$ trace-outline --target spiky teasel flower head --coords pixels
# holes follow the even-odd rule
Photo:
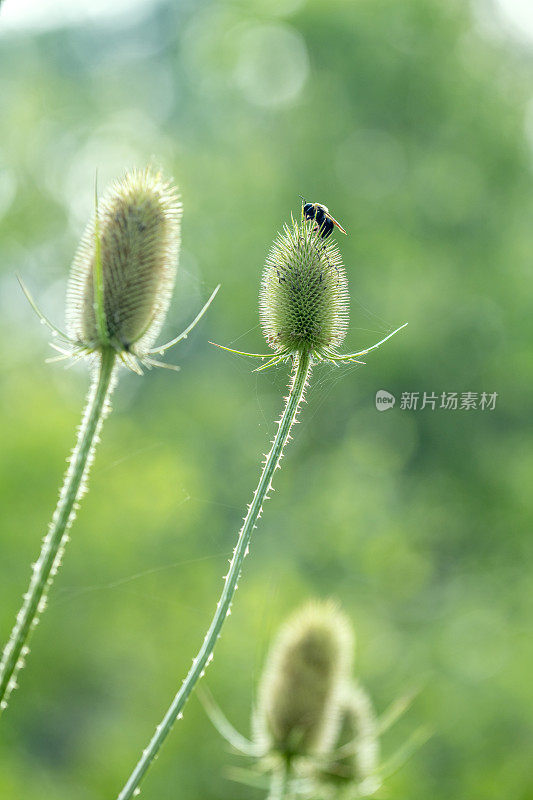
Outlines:
[[[258,706],[254,716],[255,739],[263,751],[280,754],[287,759],[297,756],[306,756],[328,752],[334,743],[339,721],[339,697],[350,670],[353,650],[353,634],[348,619],[330,602],[314,602],[307,605],[290,617],[281,630],[271,649],[259,689]]]
[[[340,723],[333,751],[318,767],[316,774],[319,783],[331,788],[334,792],[340,788],[350,786],[358,792],[356,796],[369,796],[375,792],[381,784],[378,772],[379,764],[379,751],[378,724],[371,700],[363,688],[357,683],[348,683],[344,686],[340,700]]]
[[[370,347],[354,353],[339,353],[338,349],[346,336],[349,320],[349,296],[346,275],[338,246],[332,238],[324,237],[323,227],[318,226],[315,219],[306,219],[302,208],[301,220],[297,222],[291,214],[291,220],[276,237],[267,256],[260,289],[259,312],[262,329],[268,344],[275,352],[265,354],[244,352],[220,345],[216,346],[235,354],[268,360],[255,370],[264,370],[283,362],[296,360],[304,354],[312,363],[321,362],[337,363],[362,363],[360,357],[379,347],[407,324],[401,326]]]
[[[168,309],[175,279],[180,240],[180,226],[182,207],[176,188],[150,169],[129,171],[121,180],[114,182],[97,204],[94,216],[85,231],[72,265],[67,294],[67,331],[73,339],[90,349],[110,343],[118,350],[132,351],[142,357],[150,347],[160,329]]]
[[[44,316],[21,281],[21,285],[34,309],[64,347],[52,345],[63,354],[57,359],[97,354],[111,348],[131,370],[142,373],[141,365],[169,366],[155,360],[152,355],[163,353],[186,336],[203,315],[218,291],[218,286],[190,326],[181,334],[166,344],[152,348],[153,343],[165,319],[175,281],[180,242],[181,202],[176,187],[150,168],[142,170],[132,170],[111,185],[100,200],[96,199],[94,214],[85,231],[73,261],[67,290],[66,333],[59,329]]]
[[[260,292],[260,318],[263,331],[268,344],[278,354],[296,354],[306,350],[320,358],[331,348],[336,348],[344,341],[349,321],[348,305],[349,301],[347,281],[340,251],[333,240],[322,238],[313,221],[302,220],[300,224],[292,218],[291,225],[285,225],[282,233],[276,236],[266,260]]]

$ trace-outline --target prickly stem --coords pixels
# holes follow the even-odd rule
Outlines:
[[[231,606],[252,533],[261,514],[263,502],[271,488],[271,484],[275,471],[279,466],[283,451],[303,398],[310,372],[310,356],[307,351],[295,357],[292,382],[284,410],[279,422],[278,430],[272,444],[238,538],[219,602],[203,643],[185,679],[124,787],[118,796],[118,800],[127,800],[138,793],[138,787],[176,720],[181,717],[182,711],[197,682],[202,676],[212,657],[215,646],[225,620],[231,611]]]
[[[85,490],[85,486],[102,422],[109,410],[109,399],[115,383],[114,370],[116,357],[113,350],[107,349],[101,353],[80,426],[76,445],[69,460],[69,464],[56,508],[47,533],[44,538],[39,558],[33,567],[31,579],[9,639],[4,649],[0,665],[0,715],[6,709],[9,696],[16,685],[17,674],[24,665],[29,650],[27,643],[45,607],[47,595],[60,564],[65,545],[68,540],[68,532],[75,518],[79,502]]]

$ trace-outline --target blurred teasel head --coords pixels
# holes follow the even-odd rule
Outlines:
[[[293,355],[307,351],[319,359],[324,357],[330,348],[336,348],[344,341],[349,321],[348,305],[349,301],[347,281],[340,251],[334,241],[322,237],[313,220],[309,221],[302,217],[301,224],[292,219],[291,225],[286,225],[274,241],[266,260],[260,293],[260,318],[263,331],[268,344],[279,355]]]
[[[57,327],[42,313],[19,276],[19,282],[35,312],[56,338],[52,346],[62,354],[51,361],[74,357],[100,355],[106,352],[116,355],[128,368],[142,375],[141,366],[164,366],[174,369],[178,368],[156,360],[153,356],[160,355],[186,337],[205,313],[218,291],[218,285],[193,321],[183,332],[165,344],[152,346],[165,318],[175,281],[180,242],[182,207],[178,191],[173,184],[163,179],[160,173],[148,168],[142,170],[133,170],[111,185],[100,201],[96,200],[94,216],[85,231],[72,264],[67,292],[66,332]]]
[[[330,602],[314,602],[307,605],[290,617],[281,630],[270,651],[259,689],[258,706],[254,716],[255,738],[263,751],[280,754],[287,759],[330,752],[338,730],[340,694],[351,668],[353,645],[353,632],[345,616]]]
[[[148,352],[165,318],[174,285],[180,241],[181,202],[176,188],[151,169],[133,170],[114,183],[97,203],[94,216],[85,231],[72,265],[67,294],[67,331],[78,345],[92,351],[111,345],[118,352],[131,352],[141,358]]]
[[[378,724],[371,700],[363,688],[357,683],[348,683],[344,686],[340,699],[340,722],[334,748],[317,771],[318,782],[337,790],[348,786],[357,791],[356,796],[370,796],[382,785],[379,776],[379,749]]]

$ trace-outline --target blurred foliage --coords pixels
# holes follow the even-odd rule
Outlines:
[[[389,783],[390,798],[450,800],[533,798],[532,750],[533,590],[528,567],[532,559],[531,336],[532,191],[531,112],[532,51],[487,32],[463,0],[281,0],[135,3],[135,8],[106,22],[28,32],[0,30],[0,214],[1,488],[0,637],[6,639],[51,512],[88,383],[86,369],[44,364],[47,339],[14,280],[18,269],[49,316],[61,323],[68,266],[92,206],[95,169],[101,186],[130,167],[152,160],[180,182],[185,206],[181,267],[166,332],[180,331],[219,280],[223,287],[206,319],[174,355],[183,371],[123,377],[99,448],[90,483],[46,614],[35,636],[32,659],[0,729],[0,797],[79,800],[114,798],[191,662],[210,618],[243,513],[280,410],[286,369],[254,376],[249,363],[208,347],[209,339],[256,352],[261,346],[256,299],[262,263],[275,232],[299,207],[298,193],[327,204],[351,235],[341,241],[352,294],[352,319],[347,348],[364,347],[408,319],[409,327],[360,367],[316,369],[314,383],[247,561],[236,603],[205,680],[233,723],[245,731],[266,648],[281,619],[309,596],[335,596],[353,619],[358,634],[357,671],[380,710],[415,684],[424,687],[413,708],[385,739],[384,752],[393,752],[420,723],[432,726],[435,735]],[[146,799],[262,797],[224,778],[230,757],[194,697],[142,788]],[[381,387],[391,391],[495,391],[499,394],[495,411],[375,411],[374,394]]]

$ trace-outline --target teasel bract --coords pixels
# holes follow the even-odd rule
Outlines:
[[[304,397],[313,364],[318,362],[343,363],[361,363],[360,358],[381,345],[398,331],[394,331],[372,346],[355,353],[341,354],[338,349],[346,334],[348,323],[348,295],[346,278],[341,256],[333,238],[324,239],[314,220],[306,220],[302,213],[301,221],[292,220],[277,236],[267,257],[261,285],[259,310],[262,327],[267,343],[274,352],[269,354],[246,353],[217,345],[223,349],[241,355],[266,360],[256,371],[264,370],[284,362],[291,363],[292,373],[289,391],[270,450],[265,457],[259,481],[247,510],[224,582],[224,587],[202,645],[189,671],[120,793],[117,800],[127,800],[133,796],[188,699],[212,658],[215,646],[225,620],[231,611],[231,606],[252,534],[262,513],[264,500],[268,498],[274,474],[279,467],[283,452]]]
[[[182,208],[177,189],[157,172],[148,168],[130,172],[113,184],[100,201],[96,200],[94,215],[85,232],[72,265],[67,293],[66,332],[55,326],[40,310],[22,282],[22,287],[36,313],[53,334],[52,346],[61,354],[50,360],[87,359],[90,364],[92,380],[76,443],[68,462],[68,467],[53,517],[45,536],[39,558],[33,566],[30,583],[0,662],[0,713],[6,708],[9,695],[15,687],[17,675],[29,653],[28,640],[45,607],[47,594],[58,569],[79,502],[87,487],[88,474],[103,421],[110,410],[110,400],[120,363],[142,375],[142,367],[167,366],[154,358],[185,337],[207,309],[218,288],[185,331],[166,344],[153,348],[153,343],[165,318],[174,285],[180,241],[180,227]]]

